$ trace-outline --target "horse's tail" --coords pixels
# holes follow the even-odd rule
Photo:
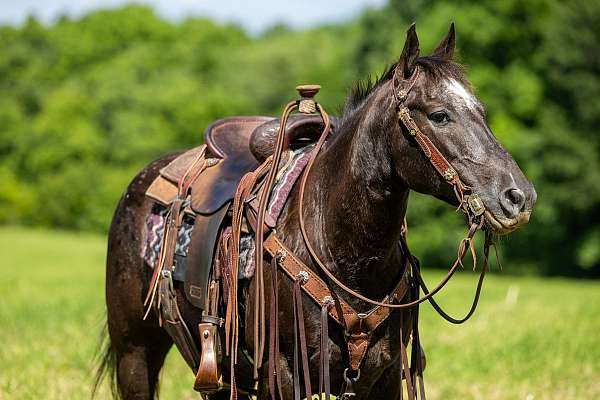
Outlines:
[[[108,376],[111,393],[114,399],[121,399],[121,395],[118,388],[116,375],[117,371],[116,367],[117,367],[116,351],[112,345],[106,323],[101,334],[101,339],[96,354],[97,367],[91,394],[91,398],[94,399],[100,385],[103,382],[104,378]]]

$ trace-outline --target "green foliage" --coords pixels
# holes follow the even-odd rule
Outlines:
[[[215,119],[234,114],[277,114],[292,95],[295,84],[317,82],[325,87],[319,97],[330,111],[342,106],[347,88],[358,78],[379,73],[399,56],[408,24],[416,20],[423,52],[433,48],[446,32],[451,19],[457,24],[459,59],[469,67],[468,72],[480,98],[487,106],[490,126],[532,180],[538,192],[538,203],[530,225],[502,242],[503,254],[527,270],[532,266],[544,273],[600,275],[600,251],[598,227],[600,212],[600,139],[594,132],[600,121],[600,1],[596,0],[466,1],[391,0],[384,9],[365,11],[359,18],[341,25],[294,31],[278,25],[259,37],[251,37],[235,25],[219,25],[207,19],[189,19],[176,24],[161,19],[146,7],[134,5],[113,10],[97,11],[75,20],[65,17],[48,27],[31,18],[21,27],[0,27],[0,223],[17,223],[99,231],[106,231],[114,205],[130,178],[146,163],[166,152],[199,144],[203,129]],[[420,196],[410,207],[410,239],[426,265],[442,266],[454,253],[454,244],[462,232],[462,220],[437,201]]]

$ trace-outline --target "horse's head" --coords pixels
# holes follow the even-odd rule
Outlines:
[[[419,42],[413,25],[409,28],[403,52],[395,68],[398,79],[410,80],[418,69],[418,74],[404,104],[410,111],[410,115],[420,129],[434,144],[457,172],[461,180],[471,188],[471,192],[478,194],[485,206],[485,217],[487,225],[495,233],[502,234],[510,232],[528,221],[536,199],[536,192],[515,161],[493,135],[486,121],[485,108],[473,93],[471,87],[459,65],[453,62],[455,41],[454,24],[450,28],[449,33],[430,56],[419,57]],[[391,133],[393,159],[399,175],[411,189],[440,198],[454,205],[457,201],[451,186],[439,175],[417,147],[404,126],[395,123]],[[394,90],[394,83],[389,83],[390,90]]]

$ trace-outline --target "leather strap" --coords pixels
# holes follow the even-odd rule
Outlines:
[[[286,143],[285,131],[289,115],[298,105],[298,101],[293,101],[287,104],[282,115],[275,148],[267,175],[264,183],[259,191],[258,198],[259,203],[257,213],[255,232],[255,283],[256,287],[255,296],[254,325],[254,335],[255,339],[254,348],[254,375],[256,380],[258,377],[258,370],[262,364],[265,342],[265,306],[264,287],[263,264],[263,244],[265,228],[264,225],[267,206],[278,171],[279,165],[284,149],[288,147],[288,143]]]
[[[280,354],[279,347],[279,333],[278,310],[278,282],[277,275],[278,271],[276,259],[272,257],[271,268],[271,279],[272,287],[269,322],[269,356],[268,361],[269,371],[269,375],[268,379],[269,383],[269,391],[272,397],[275,398],[275,393],[279,393],[279,398],[283,400],[281,378],[281,373],[279,359]]]
[[[202,392],[216,392],[222,385],[220,371],[220,366],[218,356],[218,338],[217,325],[210,323],[200,323],[198,327],[201,346],[200,362],[194,385],[194,390]]]
[[[332,293],[327,284],[313,271],[297,258],[281,241],[273,232],[264,242],[264,248],[270,255],[276,259],[279,266],[291,279],[296,280],[298,276],[303,276],[301,288],[318,304],[322,306],[332,301],[336,302],[334,307],[327,307],[327,314],[345,329],[350,363],[350,367],[357,371],[364,357],[372,334],[377,327],[389,317],[393,309],[383,306],[376,306],[367,313],[358,313],[345,301]],[[386,305],[403,299],[409,288],[408,268],[406,268],[400,280],[391,292],[381,303]]]
[[[154,271],[144,303],[147,308],[143,318],[145,320],[153,307],[157,301],[156,296],[158,289],[159,277],[165,267],[170,269],[173,265],[174,254],[179,230],[181,226],[183,217],[183,211],[185,207],[191,185],[204,170],[210,166],[206,161],[205,157],[206,151],[206,146],[203,146],[194,160],[181,177],[178,183],[178,191],[176,199],[171,203],[171,207],[165,218],[166,219],[161,248],[157,263],[154,267]]]
[[[330,300],[332,301],[324,303],[321,307],[321,316],[320,321],[321,325],[320,340],[320,360],[319,383],[319,395],[325,393],[325,399],[330,399],[331,390],[330,387],[330,378],[329,361],[330,357],[329,352],[329,340],[328,327],[329,323],[328,318],[328,309],[334,305],[333,299]]]
[[[271,233],[264,242],[264,248],[271,256],[276,258],[280,267],[291,279],[295,279],[299,274],[306,274],[307,278],[301,288],[317,303],[321,305],[333,298],[337,306],[327,308],[329,316],[350,332],[365,331],[374,331],[390,314],[393,309],[383,306],[378,306],[364,314],[359,314],[345,301],[338,296],[334,296],[326,283],[313,271],[309,268],[292,253],[275,234]],[[388,296],[380,302],[387,305],[395,301],[400,301],[408,291],[409,285],[409,273],[406,269],[400,280]]]
[[[410,115],[410,111],[407,107],[403,106],[398,110],[398,116],[400,120],[408,130],[410,135],[413,136],[421,149],[422,153],[427,157],[432,165],[436,170],[445,180],[451,184],[458,184],[460,180],[457,173],[447,160],[436,147],[427,136],[424,135],[419,128]]]
[[[412,118],[410,114],[410,110],[404,105],[407,99],[420,74],[420,68],[417,66],[411,77],[406,80],[399,79],[398,76],[399,67],[394,71],[393,84],[394,87],[393,94],[395,101],[400,125],[405,127],[410,135],[414,138],[422,153],[427,157],[431,164],[441,177],[453,187],[459,201],[460,207],[465,213],[470,214],[470,210],[465,200],[465,191],[469,189],[461,180],[458,174],[448,161],[432,142],[421,130]]]
[[[400,354],[401,362],[401,368],[400,391],[400,399],[403,400],[402,379],[405,379],[407,388],[408,396],[409,400],[414,398],[413,384],[411,383],[413,382],[410,370],[408,354],[406,347],[404,343],[403,320],[402,314],[401,316],[400,327],[400,342],[401,350]]]
[[[294,400],[300,400],[301,396],[299,382],[300,384],[299,365],[299,358],[302,358],[302,366],[303,378],[305,389],[305,398],[312,399],[312,392],[310,380],[310,374],[308,360],[308,353],[306,341],[306,335],[304,318],[302,301],[301,288],[303,278],[299,275],[294,282],[293,287],[293,296],[292,296],[294,320],[294,363],[293,370],[294,392]],[[300,350],[300,356],[297,354]]]

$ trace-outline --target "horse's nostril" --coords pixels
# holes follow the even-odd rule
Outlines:
[[[525,195],[522,190],[512,187],[514,188],[509,188],[503,191],[500,196],[500,203],[508,218],[512,218],[516,217],[523,208],[526,200]]]
[[[524,204],[525,200],[525,196],[523,192],[519,189],[510,189],[507,193],[507,195],[512,202],[516,205],[521,206]]]

